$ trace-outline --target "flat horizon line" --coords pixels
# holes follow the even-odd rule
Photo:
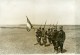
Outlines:
[[[26,24],[0,24],[0,26],[7,26],[8,25],[10,26],[10,25],[26,25]],[[76,24],[57,24],[57,25],[76,25]],[[34,27],[35,25],[44,25],[44,24],[32,24]],[[46,24],[46,25],[53,25],[53,24]],[[77,25],[80,25],[80,24],[77,24]],[[55,24],[54,24],[55,25]]]
[[[4,25],[27,25],[25,24],[0,24],[0,26],[2,25],[6,26]],[[80,24],[56,24],[59,25],[80,25]],[[34,25],[46,25],[44,24],[31,24]],[[57,25],[55,24],[45,24],[48,25]]]

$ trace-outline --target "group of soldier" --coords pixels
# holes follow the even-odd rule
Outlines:
[[[54,50],[57,54],[58,52],[59,46],[60,48],[60,52],[63,53],[63,46],[65,39],[65,32],[63,30],[63,26],[60,26],[58,31],[57,29],[57,26],[55,26],[51,28],[47,28],[49,29],[47,30],[44,28],[39,27],[36,32],[36,36],[38,44],[43,45],[46,47],[47,40],[48,38],[49,45],[52,44],[53,44],[54,48]],[[41,44],[41,42],[42,42],[42,43]]]

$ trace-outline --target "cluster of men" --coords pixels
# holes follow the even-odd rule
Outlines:
[[[49,44],[53,44],[54,47],[54,50],[58,53],[58,48],[60,47],[60,51],[61,51],[61,53],[63,53],[63,45],[65,40],[65,32],[63,31],[63,26],[61,26],[59,27],[59,31],[57,30],[57,26],[54,26],[53,28],[50,28],[48,30],[45,30],[45,28],[41,28],[40,26],[39,29],[37,29],[37,31],[36,31],[36,38],[37,38],[37,42],[41,45],[43,44],[44,46],[46,46],[47,40],[48,38]],[[41,39],[43,40],[41,41]],[[42,43],[41,43],[42,42]]]

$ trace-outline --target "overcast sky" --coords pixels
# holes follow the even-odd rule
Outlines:
[[[79,9],[75,9],[79,7],[80,1],[78,0],[1,0],[3,1],[0,0],[0,25],[3,24],[1,25],[6,24],[26,24],[26,17],[27,15],[32,24],[44,24],[47,19],[47,24],[56,24],[58,21],[58,24],[71,25],[80,24],[79,19],[80,21],[79,14],[80,12],[79,12],[80,9]],[[79,10],[77,11],[75,10]]]

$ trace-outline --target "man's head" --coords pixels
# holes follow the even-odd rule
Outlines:
[[[54,26],[54,31],[57,30],[57,26]]]
[[[38,28],[41,29],[41,27]]]
[[[44,30],[44,28],[41,29]]]
[[[51,28],[51,31],[53,31],[53,28]]]
[[[63,30],[63,26],[60,26],[59,29],[62,30]]]

